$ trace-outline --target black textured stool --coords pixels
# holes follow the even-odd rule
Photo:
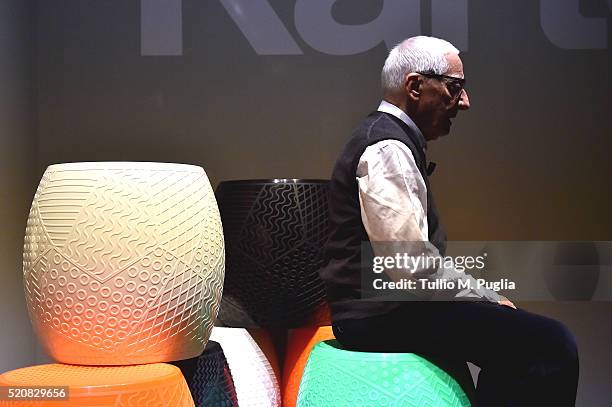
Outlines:
[[[226,245],[226,270],[223,296],[218,319],[227,326],[248,328],[267,327],[291,328],[312,325],[329,325],[329,314],[325,300],[325,287],[318,275],[318,269],[324,264],[323,248],[329,234],[328,209],[328,181],[317,180],[276,179],[272,180],[229,181],[219,183],[216,194],[222,220]]]
[[[229,367],[222,349],[219,343],[213,341],[209,341],[204,351],[199,357],[171,363],[180,368],[187,382],[193,398],[196,407],[238,407],[237,395]]]

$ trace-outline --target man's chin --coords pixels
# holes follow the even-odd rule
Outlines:
[[[447,125],[446,123],[437,133],[436,138],[442,137],[446,136],[450,134],[451,128],[452,123],[449,120]]]
[[[452,123],[450,119],[448,119],[444,124],[442,127],[440,134],[442,136],[448,135],[450,132],[452,125]]]
[[[449,131],[438,131],[434,132],[429,132],[428,134],[424,134],[425,137],[427,141],[431,141],[436,140],[441,137],[447,136],[449,133]]]

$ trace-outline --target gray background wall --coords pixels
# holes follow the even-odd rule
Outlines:
[[[2,56],[18,55],[0,60],[2,92],[2,164],[11,163],[2,176],[2,221],[12,232],[2,236],[3,310],[15,328],[2,334],[1,353],[7,355],[15,348],[28,348],[13,332],[32,340],[25,321],[19,281],[19,249],[32,190],[47,165],[55,162],[101,160],[143,160],[193,163],[204,167],[213,183],[229,179],[285,177],[328,178],[336,156],[361,118],[376,107],[380,97],[378,77],[389,43],[417,33],[443,35],[460,45],[473,109],[457,116],[450,136],[431,144],[429,155],[439,165],[432,180],[443,219],[452,240],[612,240],[612,191],[610,187],[612,134],[611,94],[612,23],[609,0],[392,0],[249,1],[75,0],[19,2],[2,0]],[[581,350],[580,406],[607,406],[612,398],[612,333],[610,327],[610,303],[541,303],[520,305],[561,319],[575,331]],[[0,371],[32,362],[24,352],[0,358]],[[31,53],[34,76],[27,75]],[[26,18],[12,18],[18,10]]]
[[[35,353],[35,341],[27,315],[20,272],[24,227],[37,177],[34,128],[35,113],[34,96],[35,87],[32,81],[32,69],[33,45],[31,3],[21,0],[1,1],[0,2],[0,223],[1,227],[0,240],[0,338],[0,372],[34,363]]]

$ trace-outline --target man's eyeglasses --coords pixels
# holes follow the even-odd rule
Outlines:
[[[449,92],[452,98],[455,99],[459,97],[463,90],[466,82],[465,78],[459,78],[441,74],[437,74],[426,72],[417,72],[417,73],[426,77],[437,79],[443,81],[446,85]]]

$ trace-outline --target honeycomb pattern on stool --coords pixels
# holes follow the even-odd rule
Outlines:
[[[238,403],[241,407],[281,407],[281,395],[278,380],[271,365],[262,350],[246,329],[238,328],[214,327],[210,339],[219,343],[227,359],[237,393]]]
[[[107,365],[148,363],[173,360],[197,356],[203,349],[218,311],[224,275],[224,245],[220,218],[214,194],[202,168],[187,165],[152,163],[75,163],[49,166],[36,192],[28,220],[24,246],[24,279],[26,299],[34,328],[51,356],[64,363]]]
[[[373,353],[348,351],[340,349],[337,341],[328,341],[317,344],[311,353],[300,384],[297,407],[318,407],[322,406],[347,407],[357,406],[386,407],[412,406],[427,407],[470,407],[470,402],[458,383],[441,369],[425,359],[415,354],[405,353]]]
[[[15,370],[0,375],[0,386],[69,386],[69,397],[67,401],[36,401],[0,402],[0,406],[33,407],[52,405],[79,406],[102,406],[137,407],[164,406],[189,407],[194,405],[187,385],[179,369],[167,364],[154,364],[135,366],[96,367],[54,364],[34,366]]]

